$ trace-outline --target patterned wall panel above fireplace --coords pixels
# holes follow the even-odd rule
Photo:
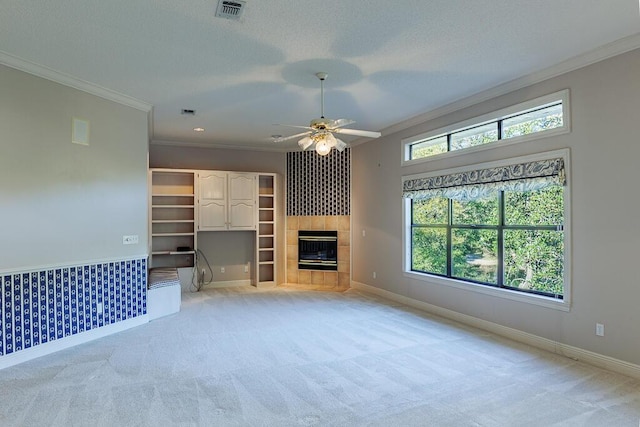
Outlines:
[[[287,152],[287,216],[319,216],[350,215],[350,149],[346,149],[341,153],[333,149],[328,156],[320,156],[314,151]]]

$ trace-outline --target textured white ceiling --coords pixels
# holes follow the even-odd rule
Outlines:
[[[381,131],[457,100],[544,69],[622,39],[640,34],[639,0],[371,0],[365,1],[343,0],[248,0],[240,22],[214,17],[218,0],[29,0],[0,0],[0,51],[154,105],[153,139],[224,146],[275,148],[270,135],[297,133],[295,129],[272,126],[276,123],[307,125],[310,120],[320,115],[320,91],[315,72],[324,71],[330,73],[325,86],[325,115],[331,118],[349,118],[358,122],[352,128]],[[181,116],[181,108],[196,109],[196,117]],[[295,148],[295,139],[276,148]],[[207,131],[195,134],[193,127],[204,127]]]

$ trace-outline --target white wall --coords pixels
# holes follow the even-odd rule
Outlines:
[[[147,253],[147,186],[146,182],[148,129],[146,112],[122,105],[4,66],[0,66],[0,238],[0,271],[80,263],[88,261],[130,257]],[[72,117],[78,117],[90,121],[90,146],[71,144]],[[122,235],[139,235],[139,244],[123,246]]]
[[[640,283],[638,265],[640,234],[637,215],[640,210],[637,164],[640,154],[640,78],[640,50],[636,50],[554,78],[433,120],[395,134],[354,147],[352,154],[353,176],[352,206],[353,234],[353,280],[458,312],[636,364],[640,364]],[[571,151],[572,247],[572,307],[569,313],[403,277],[402,272],[402,217],[401,176],[410,174],[459,166],[471,159],[462,156],[401,168],[401,139],[458,122],[566,88],[571,90],[572,131],[568,134],[485,151],[475,154],[471,162],[483,162],[568,147]],[[605,324],[606,336],[598,338],[594,332],[596,322]],[[377,271],[377,279],[372,279],[372,271]],[[362,237],[361,229],[366,229],[366,237]]]
[[[255,232],[251,231],[217,231],[213,232],[198,232],[198,247],[205,255],[210,263],[208,267],[204,261],[200,267],[206,269],[205,279],[214,283],[238,281],[242,282],[251,280],[255,275],[256,262],[255,257]],[[249,271],[245,273],[245,266],[249,265]],[[210,274],[209,267],[211,267],[213,278]],[[224,273],[220,270],[224,268]]]
[[[286,153],[279,152],[240,150],[217,148],[193,147],[152,143],[149,148],[149,163],[151,168],[166,168],[216,170],[247,172],[255,172],[278,173],[284,178],[286,171]]]

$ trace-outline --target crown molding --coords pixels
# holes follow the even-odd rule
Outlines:
[[[640,48],[640,33],[638,33],[615,41],[547,68],[529,74],[461,99],[390,126],[381,130],[384,135],[390,135],[457,111],[517,90],[587,66],[627,52]]]
[[[149,113],[152,109],[152,105],[134,98],[80,79],[67,74],[52,69],[48,67],[36,64],[2,51],[0,51],[0,64],[61,84],[123,105],[137,109]]]

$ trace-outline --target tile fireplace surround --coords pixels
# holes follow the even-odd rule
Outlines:
[[[347,214],[342,216],[287,216],[287,275],[286,280],[287,284],[310,289],[343,291],[350,288],[350,218]],[[298,270],[298,230],[338,230],[338,271]]]

